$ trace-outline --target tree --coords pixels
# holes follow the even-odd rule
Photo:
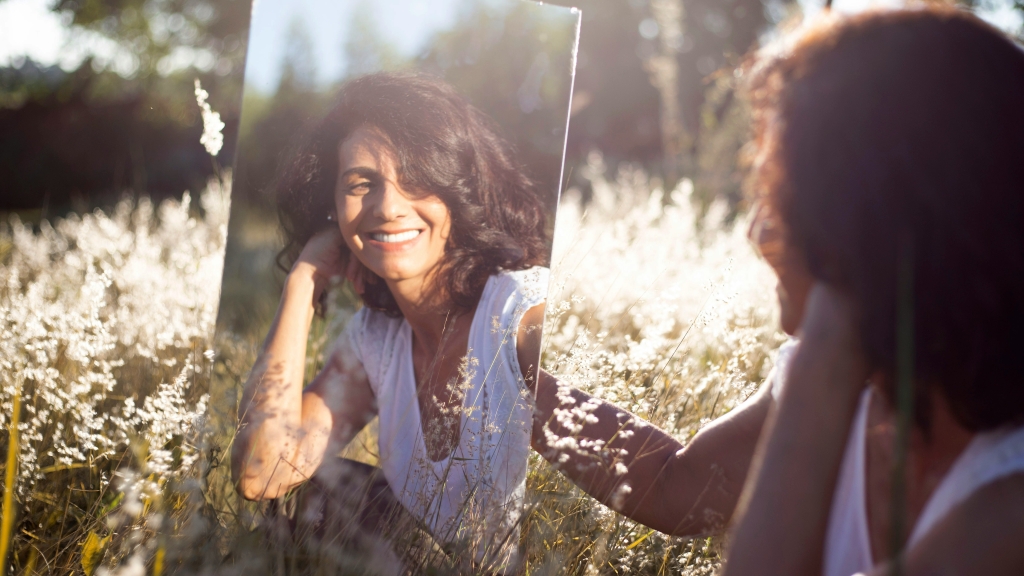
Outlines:
[[[371,7],[367,2],[363,1],[358,4],[355,10],[342,48],[345,56],[345,75],[351,77],[382,70],[392,70],[403,67],[405,63],[394,46],[384,41]]]
[[[136,77],[148,78],[171,70],[175,56],[183,56],[203,71],[215,70],[219,75],[224,75],[239,67],[244,60],[245,42],[248,31],[251,0],[56,0],[52,7],[54,11],[68,16],[73,26],[99,33],[115,41],[137,59]]]
[[[312,40],[304,21],[296,16],[290,23],[285,39],[285,46],[283,60],[281,66],[282,71],[278,88],[279,96],[283,92],[309,92],[316,89],[316,80],[317,68]]]

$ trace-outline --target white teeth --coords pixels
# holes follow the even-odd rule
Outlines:
[[[371,238],[376,241],[388,243],[398,243],[410,240],[416,237],[420,234],[421,230],[412,230],[395,234],[390,234],[376,233],[370,234]]]

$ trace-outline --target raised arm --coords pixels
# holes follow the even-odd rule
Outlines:
[[[852,306],[848,299],[833,289],[819,283],[812,288],[801,325],[801,345],[791,361],[777,411],[766,428],[766,433],[733,535],[723,574],[731,576],[820,574],[829,513],[844,449],[860,396],[868,376],[867,364],[860,350]]]
[[[560,385],[554,376],[542,371],[536,386],[536,408],[534,416],[533,447],[575,483],[598,500],[630,518],[660,531],[675,535],[696,535],[722,531],[731,518],[744,483],[760,433],[773,401],[766,387],[733,411],[705,427],[685,446],[665,432],[613,404],[592,397],[583,392]],[[532,374],[540,352],[540,330],[525,333],[521,327],[518,343],[521,366],[532,368],[523,374]],[[567,413],[584,407],[592,418],[566,420]],[[538,325],[542,318],[531,317],[530,311],[522,325]]]
[[[232,474],[238,490],[247,499],[276,498],[314,474],[326,453],[339,451],[372,417],[373,395],[358,363],[349,358],[344,347],[334,350],[323,371],[303,390],[307,340],[314,312],[313,304],[325,289],[330,277],[338,270],[340,235],[336,229],[316,236],[306,246],[287,278],[279,307],[263,347],[245,385],[239,409],[239,428],[232,447]]]

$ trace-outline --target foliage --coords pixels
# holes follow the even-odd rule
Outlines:
[[[126,79],[110,71],[96,72],[88,59],[79,69],[67,73],[55,66],[44,68],[29,60],[17,68],[0,68],[0,178],[4,183],[0,210],[40,210],[43,217],[61,216],[72,209],[82,213],[96,207],[111,208],[125,191],[148,195],[155,201],[170,197],[180,198],[183,191],[201,189],[215,171],[199,140],[202,129],[202,117],[194,95],[194,76],[184,73],[154,78],[145,83],[137,79]],[[237,92],[229,76],[201,75],[203,86],[211,91],[210,104],[222,113],[226,125],[220,159],[233,157],[239,104],[231,95]]]
[[[138,76],[145,78],[160,74],[165,75],[179,67],[179,61],[192,61],[201,71],[208,72],[216,68],[224,76],[243,61],[250,8],[250,2],[242,0],[58,0],[52,4],[52,9],[67,16],[73,26],[101,34],[113,40],[133,58]]]
[[[235,155],[249,3],[242,0],[61,0],[52,7],[67,16],[73,29],[104,36],[137,61],[137,71],[127,78],[105,69],[99,61],[87,61],[72,75],[54,68],[41,69],[30,61],[19,67],[0,69],[0,131],[10,136],[0,143],[0,177],[8,183],[3,209],[45,209],[46,216],[61,215],[78,196],[87,208],[110,205],[128,188],[160,199],[199,187],[214,172],[196,141],[200,122],[192,97],[192,81],[198,74],[226,125],[222,164]],[[514,14],[502,35],[503,19],[482,1],[465,10],[451,29],[435,37],[411,63],[404,62],[372,32],[387,22],[372,22],[364,12],[355,17],[345,50],[353,73],[415,65],[442,74],[499,122],[545,185],[558,179],[558,165],[550,153],[561,151],[562,135],[552,135],[552,127],[563,127],[562,110],[534,110],[523,80],[546,66],[514,48],[517,36],[549,33],[541,23]],[[660,172],[659,96],[645,68],[658,39],[650,36],[651,13],[646,0],[580,0],[583,16],[572,124],[568,142],[568,165],[582,164],[590,150],[601,149],[612,166],[621,161],[641,162],[653,175]],[[731,68],[767,24],[759,1],[753,0],[686,2],[683,39],[678,48],[680,105],[686,130],[693,136],[692,157],[716,155],[716,178],[698,177],[700,159],[690,163],[698,197],[705,203],[722,194],[738,201],[736,173],[735,156],[719,152],[739,146],[746,134],[732,129],[729,120],[735,109],[731,91],[709,105],[710,74]],[[315,64],[301,30],[291,30],[283,79],[275,95],[247,95],[245,123],[240,129],[236,192],[257,202],[272,180],[282,152],[328,99],[311,85]],[[552,73],[563,65],[552,57],[541,90],[563,90],[566,79]],[[463,61],[474,47],[482,49],[475,56],[481,69]],[[588,185],[570,169],[567,173],[576,186]],[[550,33],[547,41],[553,45],[561,40]]]
[[[781,343],[770,293],[771,272],[753,253],[742,227],[724,223],[728,208],[721,199],[702,216],[692,197],[693,185],[686,179],[669,195],[651,185],[645,172],[634,167],[621,169],[613,183],[605,179],[603,161],[593,154],[581,174],[590,181],[593,197],[586,205],[572,189],[561,204],[556,229],[553,280],[546,319],[543,364],[564,383],[614,403],[652,422],[685,443],[707,422],[729,411],[758,388],[770,367],[772,351]],[[541,544],[528,537],[533,565],[544,566],[557,557],[577,573],[656,574],[711,574],[718,563],[718,544],[712,540],[689,540],[668,537],[621,517],[587,497],[536,456],[529,481],[535,509],[526,523],[528,533],[540,535]],[[570,406],[563,418],[585,418],[586,406]]]
[[[94,213],[41,224],[36,231],[12,220],[0,235],[3,287],[3,403],[9,411],[12,394],[20,388],[25,399],[18,481],[18,519],[10,566],[19,572],[53,573],[83,570],[94,574],[309,572],[339,568],[343,556],[325,556],[301,545],[274,546],[254,527],[264,509],[238,499],[219,460],[231,438],[200,419],[211,366],[204,354],[213,324],[226,215],[224,191],[215,184],[203,195],[201,212],[184,202],[121,204],[110,214]],[[721,203],[699,217],[686,182],[667,196],[636,169],[621,171],[613,182],[606,179],[600,158],[593,155],[584,171],[594,192],[587,205],[574,190],[564,198],[556,234],[555,274],[545,330],[545,366],[565,381],[628,408],[685,441],[709,420],[728,411],[760,384],[770,364],[770,351],[779,344],[769,292],[770,272],[755,258],[741,228],[723,223]],[[710,574],[718,563],[717,541],[670,538],[628,521],[581,493],[547,464],[532,456],[522,537],[530,574]],[[256,351],[238,340],[218,348],[218,380],[242,381]],[[211,419],[233,411],[222,390],[213,390]],[[438,574],[458,572],[460,568],[434,552],[429,569]],[[321,355],[328,331],[320,330],[310,339],[314,356]],[[372,459],[373,436],[363,436],[363,459]]]
[[[7,426],[16,394],[21,398],[16,486],[18,518],[11,566],[23,568],[34,562],[38,572],[66,572],[79,564],[75,559],[81,551],[83,567],[96,566],[114,533],[119,546],[129,534],[122,528],[155,504],[164,488],[181,485],[195,465],[205,411],[206,351],[215,314],[226,230],[228,189],[214,182],[201,197],[201,212],[190,205],[190,197],[153,206],[148,200],[120,202],[110,214],[96,212],[42,223],[35,229],[14,217],[0,225],[0,422]],[[6,434],[0,445],[6,453],[10,446]],[[76,544],[93,542],[80,551]]]

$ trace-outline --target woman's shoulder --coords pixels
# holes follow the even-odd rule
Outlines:
[[[357,355],[359,359],[365,366],[372,356],[378,355],[387,349],[387,343],[395,339],[403,322],[403,318],[391,316],[381,311],[372,309],[364,306],[355,312],[346,324],[339,343],[347,344]]]
[[[1024,573],[1024,547],[1019,546],[1019,536],[1024,533],[1024,472],[1016,472],[993,481],[975,491],[964,501],[951,510],[919,543],[908,551],[904,572],[909,575],[946,573],[953,574],[980,574],[1014,576]],[[869,576],[886,574],[885,566],[872,571]]]
[[[402,317],[397,317],[391,316],[381,311],[362,306],[356,310],[346,324],[345,332],[358,332],[364,334],[369,331],[385,330],[391,326],[402,323]]]
[[[480,337],[485,337],[489,347],[495,349],[502,349],[506,353],[514,355],[516,338],[521,320],[528,311],[545,302],[548,287],[549,271],[543,267],[534,267],[523,270],[503,270],[490,277],[480,300],[474,322],[480,324],[475,333]],[[477,348],[485,342],[476,341]]]
[[[549,269],[540,265],[522,270],[501,270],[490,278],[485,289],[485,297],[489,291],[499,297],[504,296],[505,299],[514,299],[531,307],[542,302],[546,299],[550,275]]]

